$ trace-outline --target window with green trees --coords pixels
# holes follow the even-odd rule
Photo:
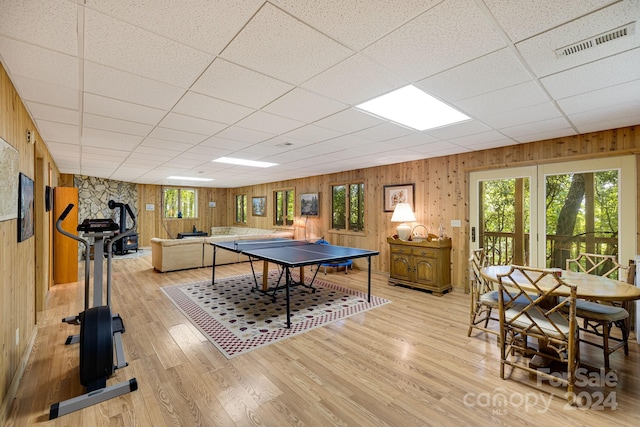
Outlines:
[[[235,222],[237,223],[246,224],[247,220],[247,194],[235,195]]]
[[[292,189],[282,189],[274,192],[274,221],[275,225],[286,226],[293,225],[295,213],[295,191]]]
[[[164,188],[163,194],[164,206],[164,214],[166,218],[197,218],[197,189],[181,188]]]
[[[364,231],[364,183],[345,183],[343,184],[335,184],[331,186],[332,202],[332,221],[331,228],[339,230],[347,230],[359,232]]]

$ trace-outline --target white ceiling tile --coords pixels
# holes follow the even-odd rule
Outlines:
[[[44,1],[3,0],[0,10],[0,34],[9,36],[30,43],[71,55],[77,55],[77,34],[76,30],[77,20],[77,6],[75,2],[65,1]]]
[[[621,84],[559,100],[557,102],[561,109],[568,114],[574,114],[606,108],[615,107],[621,104],[626,104],[630,102],[640,102],[640,80],[636,80],[630,82]]]
[[[598,9],[609,4],[612,0],[568,0],[543,2],[527,0],[483,0],[500,25],[514,42],[519,41],[557,26]]]
[[[353,108],[350,108],[327,117],[316,122],[315,124],[322,127],[346,133],[352,133],[378,125],[385,123],[385,121],[372,115]]]
[[[513,138],[521,143],[529,142],[538,141],[555,138],[559,138],[565,136],[569,136],[576,135],[577,132],[572,128],[566,128],[562,129],[557,129],[546,131],[548,130],[539,131],[526,135],[519,136]]]
[[[26,101],[31,101],[68,109],[77,110],[79,103],[79,90],[57,85],[46,82],[25,78],[18,76],[12,76],[12,81],[15,84],[22,99]]]
[[[221,55],[225,59],[292,84],[299,84],[322,71],[351,54],[350,50],[339,44],[295,18],[266,2],[260,10],[224,50]],[[281,30],[286,27],[286,31]]]
[[[80,144],[75,144],[55,142],[51,141],[46,143],[49,149],[56,153],[56,162],[59,157],[76,157],[79,159],[81,148]]]
[[[474,120],[468,120],[460,123],[442,127],[426,131],[425,132],[437,138],[444,139],[458,138],[460,137],[483,133],[488,131],[491,129],[481,122]]]
[[[363,48],[401,25],[417,16],[437,3],[437,0],[426,1],[422,0],[407,0],[399,2],[391,2],[387,0],[369,0],[365,1],[353,0],[327,0],[319,2],[309,2],[293,0],[275,0],[274,2],[293,14],[324,33],[355,50]]]
[[[30,111],[33,118],[78,126],[79,122],[79,115],[78,110],[62,108],[55,106],[43,104],[36,102],[26,102],[27,107]]]
[[[436,138],[428,134],[420,132],[416,132],[411,134],[397,138],[392,139],[384,142],[391,148],[406,148],[422,144],[436,142],[441,142]]]
[[[243,142],[235,140],[231,140],[213,136],[204,141],[197,146],[192,148],[191,150],[198,149],[202,150],[208,147],[219,148],[232,151],[238,150],[254,144],[254,142]]]
[[[416,86],[437,97],[451,101],[467,98],[526,82],[533,78],[530,74],[510,49],[505,48],[460,65],[417,82]]]
[[[540,77],[546,76],[583,65],[636,47],[640,44],[640,28],[636,29],[635,34],[620,38],[604,43],[596,44],[591,48],[582,50],[567,56],[558,57],[555,52],[556,50],[607,32],[634,21],[640,19],[640,5],[637,0],[619,1],[608,7],[591,14],[567,23],[542,34],[517,44],[517,48],[536,75]]]
[[[84,51],[85,59],[152,79],[178,86],[187,89],[212,60],[212,56],[145,30],[133,26],[96,12],[88,8],[85,13]]]
[[[44,140],[70,144],[80,144],[79,135],[79,131],[77,126],[61,123],[52,122],[44,120],[38,120],[38,129],[41,136]]]
[[[151,138],[158,139],[162,139],[170,141],[179,142],[189,144],[197,144],[203,141],[208,136],[200,134],[172,129],[160,127],[155,127],[148,136]]]
[[[596,118],[589,122],[575,126],[579,133],[587,133],[599,131],[603,129],[614,129],[622,127],[637,125],[639,123],[638,114],[629,114],[627,111],[625,116],[620,116],[613,118],[608,118],[607,120],[603,120]]]
[[[192,86],[191,90],[202,94],[253,108],[260,108],[264,106],[294,88],[294,86],[265,75],[231,63],[218,57]]]
[[[321,144],[328,146],[331,146],[344,149],[347,148],[359,148],[365,152],[366,152],[368,146],[373,144],[371,140],[356,136],[352,135],[344,135],[339,137],[322,142]]]
[[[569,128],[570,126],[566,119],[562,117],[558,117],[540,122],[529,123],[517,126],[501,129],[502,133],[512,138],[517,138],[538,133],[542,129],[550,129],[559,130]]]
[[[142,142],[139,147],[157,148],[157,149],[173,151],[177,153],[182,151],[187,150],[193,146],[193,144],[187,143],[154,138],[145,138]]]
[[[408,84],[408,81],[373,62],[364,56],[357,54],[350,57],[318,75],[301,85],[304,88],[330,98],[352,105],[358,104]]]
[[[511,110],[513,110],[550,101],[548,96],[534,81],[520,84],[455,102],[454,106],[460,109],[468,115],[479,117]]]
[[[405,77],[413,81],[419,80],[465,62],[502,48],[506,46],[505,42],[473,0],[445,0],[412,21],[365,49],[363,53],[389,68],[395,70]]]
[[[314,125],[307,125],[291,131],[281,136],[285,139],[288,138],[314,143],[312,142],[318,142],[332,138],[340,135],[340,132],[322,127]]]
[[[638,79],[640,75],[640,47],[588,64],[540,79],[542,83],[554,98],[560,99],[611,86]]]
[[[347,108],[344,104],[331,100],[301,89],[294,89],[277,100],[265,107],[264,111],[303,122],[310,123],[330,115]]]
[[[212,135],[227,127],[228,125],[221,123],[176,113],[170,111],[162,120],[158,125],[163,127],[206,135]]]
[[[237,141],[245,143],[256,143],[264,141],[274,136],[274,134],[267,133],[239,127],[237,126],[231,126],[216,134],[216,137],[234,141]]]
[[[122,162],[116,160],[112,160],[108,158],[97,159],[93,158],[88,158],[85,156],[83,156],[81,163],[83,170],[87,169],[93,171],[89,173],[93,173],[97,169],[108,170],[114,171]]]
[[[147,124],[139,123],[118,119],[86,113],[83,115],[83,125],[86,127],[97,129],[130,134],[140,136],[145,136],[151,131],[153,127]]]
[[[82,149],[82,154],[83,158],[91,158],[95,159],[104,158],[108,158],[122,160],[126,159],[131,153],[130,151],[126,151],[116,150],[110,148],[92,147],[88,146],[84,146]]]
[[[236,123],[237,126],[255,130],[261,130],[275,135],[285,133],[294,129],[299,128],[305,125],[305,123],[261,111],[256,111],[256,112]]]
[[[572,114],[569,117],[572,123],[578,127],[582,127],[587,126],[593,123],[606,122],[617,122],[626,124],[615,127],[640,125],[640,96],[632,100],[625,102],[621,102],[617,104],[578,113]],[[628,111],[635,111],[635,114],[631,113]]]
[[[188,92],[176,105],[173,110],[175,112],[208,120],[229,124],[234,123],[255,111],[249,108],[210,97],[192,92]]]
[[[84,91],[111,98],[167,110],[175,104],[185,92],[185,90],[168,84],[149,79],[91,62],[85,60],[84,69]]]
[[[497,131],[490,131],[482,133],[470,135],[458,138],[454,138],[448,139],[448,142],[462,147],[474,149],[479,149],[476,147],[491,147],[511,145],[517,143],[516,141]]]
[[[7,68],[11,75],[20,76],[26,78],[50,83],[74,89],[78,88],[78,78],[79,70],[77,57],[42,48],[0,36],[0,52],[2,52],[3,63],[8,63]]]
[[[85,112],[97,115],[153,125],[157,124],[166,113],[166,111],[158,109],[117,100],[104,97],[88,93],[85,93],[83,98],[84,110]]]
[[[176,150],[172,150],[161,148],[151,145],[144,145],[147,140],[145,140],[134,149],[133,153],[136,153],[140,155],[149,155],[147,154],[163,156],[167,158],[174,158],[180,151]]]
[[[354,135],[374,141],[383,141],[415,133],[417,131],[389,122],[387,122],[352,133]]]
[[[87,6],[104,12],[119,19],[206,52],[217,54],[256,11],[264,0],[244,0],[240,2],[232,2],[220,0],[200,0],[178,1],[138,0],[134,2],[127,0],[86,0]]]
[[[496,113],[491,113],[486,115],[482,114],[479,115],[479,120],[492,127],[498,129],[520,125],[533,122],[540,122],[549,119],[562,116],[562,114],[553,103],[549,102]]]
[[[95,129],[89,128],[83,128],[82,137],[82,146],[107,147],[118,150],[132,150],[135,146],[139,144],[142,139],[140,136],[131,135]]]

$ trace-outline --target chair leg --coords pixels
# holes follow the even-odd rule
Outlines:
[[[605,322],[602,324],[603,328],[603,349],[604,355],[605,369],[608,370],[610,366],[609,359],[609,344],[610,326],[609,322]]]

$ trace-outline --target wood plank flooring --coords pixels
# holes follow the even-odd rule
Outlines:
[[[149,256],[114,261],[113,312],[122,314],[126,328],[123,338],[129,366],[119,370],[108,385],[136,377],[140,387],[137,391],[50,421],[47,415],[51,404],[83,393],[78,376],[78,347],[63,345],[67,335],[79,332],[77,327],[60,323],[61,318],[82,310],[82,282],[55,286],[51,293],[45,311],[40,315],[39,333],[10,414],[9,426],[269,426],[390,426],[509,425],[513,426],[550,425],[637,426],[640,422],[640,351],[634,335],[627,358],[621,350],[611,355],[611,365],[617,376],[616,387],[582,387],[582,400],[596,405],[591,409],[566,408],[564,397],[551,398],[547,392],[536,387],[535,379],[516,372],[509,381],[499,378],[499,351],[495,337],[478,332],[467,338],[469,296],[456,291],[439,298],[421,291],[387,285],[386,275],[373,274],[373,294],[392,300],[390,304],[227,360],[173,305],[159,289],[164,286],[211,278],[211,268],[158,274],[151,268]],[[352,270],[348,274],[331,272],[317,277],[366,292],[366,271]],[[219,277],[248,273],[248,263],[219,267],[215,273]],[[599,361],[598,353],[583,345],[583,357]],[[617,409],[598,407],[597,399],[606,397]]]

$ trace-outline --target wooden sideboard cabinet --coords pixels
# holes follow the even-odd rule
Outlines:
[[[387,238],[390,248],[390,272],[389,285],[403,285],[427,290],[438,296],[452,289],[451,281],[450,262],[451,238],[441,240],[427,241],[404,241],[397,239]]]

